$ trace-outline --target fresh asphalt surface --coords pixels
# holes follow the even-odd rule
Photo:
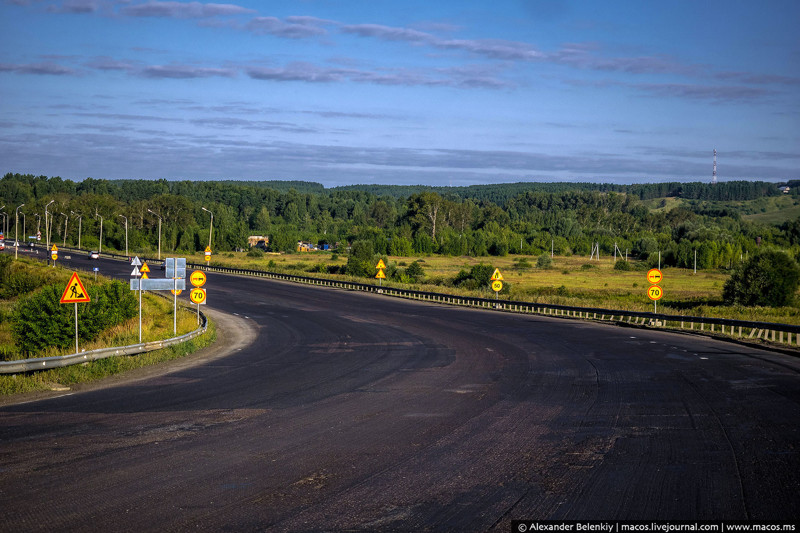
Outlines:
[[[221,326],[220,343],[174,365],[48,398],[0,406],[0,531],[94,530],[99,531],[352,531],[508,531],[512,519],[721,520],[797,520],[800,503],[800,358],[702,337],[567,320],[433,305],[367,294],[210,273],[207,281],[209,308],[234,316]],[[89,262],[82,256],[75,263],[127,278],[130,265],[107,260]]]

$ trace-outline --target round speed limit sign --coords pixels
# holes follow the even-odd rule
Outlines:
[[[651,285],[648,290],[648,296],[650,299],[655,301],[661,299],[663,296],[663,290],[660,286],[656,285]]]
[[[206,293],[205,289],[197,288],[193,288],[190,292],[189,296],[191,301],[196,304],[204,304],[206,301]]]
[[[503,285],[502,281],[496,280],[491,282],[492,283],[491,287],[493,291],[498,292],[502,290],[503,286]]]

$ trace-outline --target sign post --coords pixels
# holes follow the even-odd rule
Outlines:
[[[142,265],[140,260],[137,255],[131,263],[134,267],[131,276],[137,279],[139,287],[139,342],[141,345],[142,339],[142,296],[141,283],[138,279],[141,273],[138,267]]]
[[[498,295],[500,291],[501,291],[503,287],[503,282],[502,284],[503,277],[498,268],[496,268],[490,279],[492,283],[491,282],[491,287],[494,292],[495,290],[496,299],[498,299]]]
[[[383,285],[382,284],[382,279],[386,279],[385,275],[384,270],[386,266],[382,259],[379,259],[379,261],[375,268],[379,270],[375,277],[380,280],[379,281],[379,286]]]
[[[657,301],[662,298],[664,293],[659,284],[663,279],[663,274],[661,270],[654,267],[647,272],[647,281],[652,284],[648,289],[648,297],[654,302],[654,314],[657,314]]]
[[[60,299],[60,303],[74,303],[75,307],[75,353],[77,354],[79,350],[78,345],[78,316],[77,303],[90,303],[90,298],[85,288],[79,278],[77,272],[74,271]]]
[[[55,262],[57,261],[58,257],[58,251],[57,247],[54,243],[51,249],[51,258],[53,262],[53,266],[55,267]]]
[[[207,276],[203,271],[197,270],[192,272],[189,279],[191,283],[195,288],[190,291],[190,299],[192,302],[197,304],[197,317],[198,325],[200,324],[199,313],[200,304],[205,303],[206,297],[206,291],[200,288],[207,282]]]
[[[211,264],[210,263],[212,252],[212,251],[209,245],[205,249],[204,253],[205,257],[204,258],[207,264],[207,266]]]

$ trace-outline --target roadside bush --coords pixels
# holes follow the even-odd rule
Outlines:
[[[632,265],[627,261],[621,260],[615,262],[614,267],[615,270],[624,271],[629,271],[633,270],[633,269]]]
[[[470,290],[474,290],[480,288],[488,287],[492,275],[495,269],[492,265],[482,263],[474,266],[468,271],[462,269],[456,276],[453,281],[453,285]]]
[[[253,247],[247,252],[246,256],[252,258],[263,258],[265,254],[264,255],[264,251],[259,248],[255,247]]]
[[[74,341],[74,306],[59,303],[64,287],[60,284],[51,284],[20,300],[15,307],[12,330],[16,342],[22,353],[31,354],[52,346],[67,349]],[[104,330],[135,316],[138,312],[138,301],[128,286],[118,280],[99,286],[88,287],[91,302],[78,304],[78,338],[86,341],[93,340]]]
[[[552,266],[552,259],[548,254],[543,254],[539,256],[536,264],[538,268],[543,269],[550,269]]]
[[[792,305],[796,299],[795,295],[800,283],[800,268],[794,260],[785,253],[773,250],[767,250],[756,255],[736,267],[731,276],[726,282],[723,288],[723,299],[727,305],[762,306],[771,306],[776,307]]]

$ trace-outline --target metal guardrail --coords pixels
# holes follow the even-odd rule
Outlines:
[[[12,374],[63,367],[121,355],[132,355],[152,351],[185,342],[206,332],[208,323],[205,315],[201,312],[201,326],[189,333],[169,339],[126,346],[105,348],[65,355],[12,361],[0,361],[0,374]]]

